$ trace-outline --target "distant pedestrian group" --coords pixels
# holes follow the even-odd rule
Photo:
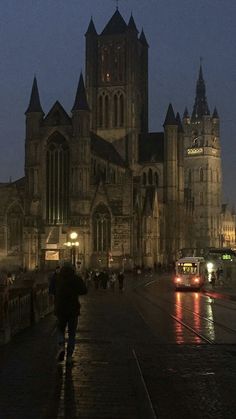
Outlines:
[[[113,271],[103,270],[99,271],[98,270],[92,271],[90,271],[90,275],[89,284],[92,283],[94,284],[94,289],[96,290],[100,289],[105,290],[109,289],[114,292],[118,286],[119,291],[123,291],[124,287],[124,280],[125,276],[123,271],[120,271],[117,275],[117,273]],[[88,285],[87,288],[89,288]]]

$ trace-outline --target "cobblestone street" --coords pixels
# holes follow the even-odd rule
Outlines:
[[[236,370],[236,350],[234,345],[198,345],[173,345],[163,344],[161,337],[154,335],[135,308],[135,295],[131,288],[127,287],[124,293],[108,290],[91,290],[87,296],[81,298],[82,308],[73,367],[67,367],[64,362],[58,366],[55,359],[56,351],[55,318],[50,314],[37,325],[19,334],[8,344],[0,348],[0,384],[1,388],[0,407],[0,419],[48,419],[67,418],[94,419],[101,418],[116,419],[181,418],[202,419],[206,418],[231,419],[235,416],[236,404],[234,393]],[[150,396],[153,410],[150,406],[148,395]]]

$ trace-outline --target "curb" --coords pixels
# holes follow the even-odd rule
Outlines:
[[[223,299],[227,300],[236,301],[236,295],[226,294],[219,292],[215,291],[211,291],[205,290],[203,289],[204,294],[210,297],[219,299]]]

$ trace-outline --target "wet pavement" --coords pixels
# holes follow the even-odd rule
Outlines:
[[[156,277],[147,277],[138,281],[130,280],[123,292],[107,290],[90,290],[88,295],[81,298],[82,307],[73,366],[69,368],[64,362],[59,366],[55,359],[56,352],[55,319],[53,315],[49,315],[36,325],[20,333],[8,344],[0,348],[0,419],[76,419],[95,419],[99,418],[116,419],[176,419],[195,419],[214,418],[231,419],[236,416],[236,400],[234,395],[236,382],[236,345],[175,345],[161,344],[159,340],[141,318],[135,307],[133,288],[142,283],[161,279]],[[236,298],[236,287],[233,283],[227,286],[222,286],[212,289],[211,285],[205,287],[205,292],[209,294],[216,293],[227,298]]]

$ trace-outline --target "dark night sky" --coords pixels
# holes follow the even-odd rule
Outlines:
[[[236,56],[235,52],[236,34],[236,0],[119,0],[119,11],[127,22],[132,12],[139,31],[143,28],[149,44],[149,83],[150,131],[161,130],[168,104],[172,102],[174,109],[182,115],[186,105],[191,113],[195,94],[196,80],[198,76],[200,57],[203,57],[203,72],[206,84],[208,102],[211,113],[217,107],[221,123],[221,139],[223,160],[224,200],[230,203],[236,203],[236,189],[234,181],[236,158]],[[8,181],[11,175],[12,181],[24,175],[24,161],[25,111],[28,105],[34,73],[37,77],[42,107],[46,114],[57,99],[70,112],[74,99],[80,71],[84,71],[85,33],[92,14],[96,28],[99,34],[115,11],[116,2],[112,0],[44,0],[1,0],[0,5],[0,142],[1,146],[0,163],[0,182]]]

